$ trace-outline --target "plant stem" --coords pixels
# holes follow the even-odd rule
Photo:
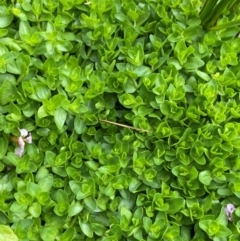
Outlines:
[[[106,120],[99,119],[100,122],[105,122],[106,123],[115,125],[127,128],[132,129],[139,131],[146,132],[151,132],[151,131],[138,128],[123,124],[119,123]]]
[[[69,227],[72,227],[75,223],[78,217],[78,216],[79,215],[75,216],[74,217],[71,221],[71,224],[70,222]]]

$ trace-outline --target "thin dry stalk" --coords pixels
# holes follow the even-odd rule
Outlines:
[[[152,131],[142,129],[127,125],[119,123],[106,120],[99,119],[100,122],[104,122],[110,124],[122,127],[131,129],[143,132],[148,132],[148,133]]]

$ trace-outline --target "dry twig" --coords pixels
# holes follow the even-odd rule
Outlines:
[[[127,125],[119,123],[106,120],[99,119],[100,122],[104,122],[110,124],[120,126],[122,127],[131,129],[143,132],[150,132],[152,131],[142,129]]]

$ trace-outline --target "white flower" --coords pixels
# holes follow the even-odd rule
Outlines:
[[[16,149],[15,154],[19,156],[20,157],[22,157],[24,151],[25,143],[25,142],[28,143],[32,143],[32,137],[31,133],[30,133],[25,129],[19,129],[19,130],[21,134],[21,136],[19,137],[14,137],[10,138],[13,139],[11,140],[17,143],[19,147]]]
[[[32,143],[32,136],[30,132],[29,135],[29,136],[25,138],[24,137],[24,141],[28,143]]]
[[[15,152],[15,154],[16,154],[20,157],[23,155],[25,143],[22,137],[19,137],[18,140],[18,142],[17,142],[19,146],[18,148]]]
[[[20,157],[22,157],[24,150],[24,146],[19,146],[17,150],[16,149],[15,154],[19,156]]]
[[[19,129],[20,133],[21,133],[21,137],[26,137],[28,135],[28,131],[25,129]]]
[[[236,209],[234,205],[230,203],[231,204],[227,204],[226,208],[225,206],[225,210],[228,220],[231,221],[232,221],[232,217],[231,219],[232,214]]]

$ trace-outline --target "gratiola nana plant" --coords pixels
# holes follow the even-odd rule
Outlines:
[[[240,50],[238,5],[237,1],[163,0],[122,1],[118,0],[13,0],[0,2],[0,192],[0,240],[67,241],[152,241],[156,240],[167,241],[229,241],[239,240],[240,170],[239,154],[240,148],[239,54]],[[211,13],[209,6],[215,3]]]

